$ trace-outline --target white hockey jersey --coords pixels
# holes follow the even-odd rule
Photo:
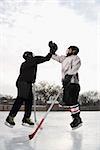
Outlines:
[[[81,65],[81,61],[79,57],[76,55],[72,55],[67,57],[63,55],[60,56],[56,54],[54,55],[52,55],[52,59],[53,59],[61,63],[62,67],[62,79],[64,79],[65,75],[69,74],[67,75],[73,75],[71,79],[71,83],[79,83],[79,81],[76,75],[77,74],[79,69]]]

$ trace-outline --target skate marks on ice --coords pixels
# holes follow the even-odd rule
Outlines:
[[[44,130],[42,130],[42,132],[37,133],[37,134],[34,139],[26,141],[25,136],[29,134],[29,132],[27,128],[19,128],[19,127],[11,129],[8,128],[8,130],[7,135],[5,132],[4,136],[1,136],[0,139],[2,147],[2,149],[0,147],[0,150],[51,150],[67,150],[65,149],[72,150],[81,150],[81,139],[79,139],[80,135],[80,132],[78,135],[77,132],[74,132],[68,128],[67,129],[62,126],[61,128],[60,123],[58,126],[50,123],[52,125],[48,125],[47,122],[44,126]],[[20,141],[21,139],[19,138],[24,138],[24,142]],[[75,148],[76,143],[78,145],[76,149]],[[18,141],[16,140],[17,138],[18,140]],[[2,139],[4,140],[1,140]],[[80,141],[77,141],[78,140]],[[56,143],[58,144],[55,144]]]
[[[16,143],[14,139],[13,141],[13,137],[12,139],[8,140],[5,141],[5,144],[6,150],[35,150],[34,147],[31,146],[29,142],[29,141],[22,143]]]
[[[6,136],[0,136],[0,150],[36,150],[35,146],[36,148],[36,146],[35,142],[37,141],[31,141],[33,142],[32,147],[30,141],[29,140],[25,142],[19,142],[15,141],[15,138],[10,136],[9,138],[9,136],[5,137]]]
[[[14,139],[18,138],[20,141],[19,137],[22,137],[27,136],[34,131],[34,128],[22,127],[24,126],[20,125],[19,120],[20,116],[18,116],[18,120],[16,120],[16,126],[12,129],[4,125],[2,119],[1,122],[2,126],[0,126],[0,150],[87,150],[85,149],[92,150],[100,150],[100,120],[98,119],[100,116],[100,112],[82,112],[81,114],[83,121],[83,126],[75,130],[71,130],[70,125],[71,119],[69,116],[69,114],[67,114],[64,112],[51,112],[43,125],[43,130],[39,130],[39,131],[33,139],[29,141],[23,142],[19,142]],[[42,113],[38,113],[39,115]]]
[[[24,127],[23,127],[19,125],[18,127],[14,127],[13,129],[8,127],[3,124],[3,125],[0,130],[0,150],[33,150],[37,149],[35,148],[36,146],[35,141],[36,143],[35,139],[33,142],[32,140],[33,144],[32,147],[30,141],[25,139],[25,138],[29,136],[27,135],[31,132],[29,131],[32,131],[32,127],[31,129],[27,127],[28,128]],[[22,140],[21,142],[21,138],[23,138]]]
[[[46,130],[46,132],[42,132],[42,134],[41,134],[36,138],[30,142],[31,141],[22,142],[24,143],[20,142],[16,142],[14,136],[8,135],[6,136],[8,137],[2,136],[0,136],[0,140],[1,146],[0,150],[43,150],[41,149],[47,150],[51,150],[49,149],[55,150],[57,147],[57,150],[66,150],[66,146],[68,150],[70,149],[71,150],[81,150],[81,140],[82,142],[80,134],[70,132],[72,133],[72,138],[69,131],[67,136],[64,135],[62,136],[63,133],[58,135],[62,137],[57,138],[55,135],[56,132],[54,132],[50,130],[49,129],[49,133],[48,134]],[[48,139],[47,140],[48,135],[51,131],[51,134]],[[58,144],[54,146],[54,143],[56,143]],[[71,138],[74,140],[70,141],[70,139]],[[53,132],[54,134],[53,136],[52,134]],[[45,147],[45,148],[42,147],[46,146]],[[63,144],[62,142],[63,140]],[[76,146],[77,144],[77,148]]]

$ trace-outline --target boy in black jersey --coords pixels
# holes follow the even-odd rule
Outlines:
[[[50,53],[48,53],[45,57],[43,56],[33,56],[33,53],[28,51],[26,51],[23,55],[23,57],[25,60],[22,64],[20,68],[20,73],[16,82],[17,92],[18,90],[17,98],[16,98],[12,108],[10,111],[10,112],[7,118],[6,117],[6,121],[5,124],[11,127],[13,127],[15,125],[14,118],[17,114],[17,112],[18,112],[20,108],[24,101],[25,103],[25,111],[24,116],[22,120],[22,124],[24,125],[25,124],[30,125],[34,125],[34,123],[30,120],[32,105],[33,98],[32,89],[32,83],[35,83],[36,78],[37,68],[38,64],[40,64],[44,62],[49,61],[52,56],[53,51],[57,50],[57,48],[56,43],[54,47],[54,44],[51,51],[50,49]]]

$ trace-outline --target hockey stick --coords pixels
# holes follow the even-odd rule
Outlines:
[[[48,114],[52,108],[54,104],[58,98],[60,94],[62,91],[62,89],[61,89],[54,100],[51,104],[49,108],[44,116],[41,120],[37,127],[33,133],[29,135],[29,140],[33,139],[33,138],[39,129],[46,118]]]
[[[42,124],[46,118],[48,114],[52,108],[54,104],[58,98],[61,92],[62,92],[62,88],[58,93],[55,99],[54,98],[54,102],[53,100],[49,108],[42,119],[41,120],[40,122],[33,133],[25,137],[26,136],[22,137],[17,137],[13,138],[13,141],[17,143],[23,143],[28,141],[32,139],[33,139],[37,132],[41,127]]]
[[[35,92],[36,94],[35,89],[35,84],[33,84],[32,89],[33,93],[33,97],[34,103],[33,102],[34,106],[34,121],[36,125],[38,125],[36,113],[36,96]],[[42,129],[42,128],[43,127],[39,128]]]
[[[33,93],[33,97],[34,103],[33,102],[34,106],[34,119],[35,123],[37,123],[36,110],[36,104],[35,91],[35,84],[33,84],[32,89]]]

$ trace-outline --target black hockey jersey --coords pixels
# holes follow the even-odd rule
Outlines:
[[[25,61],[26,62],[23,62],[20,68],[20,72],[19,76],[17,80],[17,82],[20,81],[22,81],[30,83],[34,83],[36,79],[37,67],[37,65],[46,61],[49,61],[52,55],[51,53],[47,53],[49,54],[44,57],[45,56],[36,56],[30,59]]]

